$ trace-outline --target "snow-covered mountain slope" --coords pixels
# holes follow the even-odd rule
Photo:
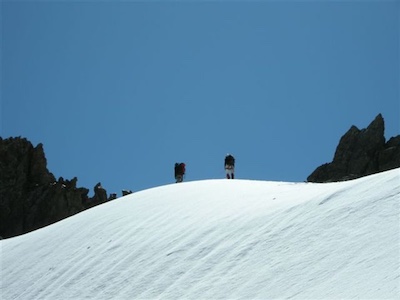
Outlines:
[[[399,232],[400,169],[394,170],[347,182],[323,184],[272,182],[237,180],[209,180],[170,185],[139,192],[83,212],[53,225],[22,236],[1,241],[1,299],[262,299],[354,299],[359,298],[394,299],[400,296],[400,239]]]

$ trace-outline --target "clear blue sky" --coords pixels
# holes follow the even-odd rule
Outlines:
[[[99,180],[108,191],[120,194],[122,189],[140,190],[174,182],[173,164],[182,161],[187,163],[187,181],[224,177],[223,158],[228,151],[237,159],[236,178],[265,180],[304,181],[317,166],[331,161],[340,138],[353,124],[363,129],[381,112],[385,120],[387,139],[400,133],[399,57],[400,1],[131,1],[1,1],[1,7],[1,137],[24,136],[35,145],[43,142],[50,171],[57,177],[71,178],[77,175],[78,185],[92,189]]]

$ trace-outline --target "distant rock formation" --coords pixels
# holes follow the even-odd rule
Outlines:
[[[122,189],[122,196],[124,196],[134,193],[130,190],[128,190],[124,189],[123,191]]]
[[[107,199],[107,193],[106,191],[102,186],[100,182],[96,184],[94,188],[94,196],[92,200],[92,201],[97,202],[105,202],[109,199]]]
[[[332,162],[323,165],[317,168],[306,180],[310,182],[331,182],[348,180],[400,167],[400,135],[393,137],[387,142],[385,142],[384,131],[384,119],[380,113],[371,124],[365,129],[360,130],[356,126],[352,126],[345,135],[341,138]]]
[[[51,224],[89,208],[107,201],[107,193],[100,183],[95,187],[95,195],[91,198],[87,197],[89,190],[85,188],[77,188],[77,177],[70,180],[64,180],[61,176],[57,181],[47,168],[47,162],[42,143],[34,147],[26,138],[9,138],[3,140],[0,136],[0,237],[5,238],[16,236]]]

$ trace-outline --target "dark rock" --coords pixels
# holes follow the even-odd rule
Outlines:
[[[130,190],[128,190],[124,189],[123,191],[122,189],[122,196],[124,196],[134,193]]]
[[[93,201],[100,203],[108,201],[107,200],[107,193],[106,191],[102,186],[100,182],[95,185],[94,190],[95,194],[93,198]]]
[[[56,181],[54,175],[48,171],[42,143],[34,147],[26,138],[14,138],[4,139],[0,138],[0,237],[6,238],[22,234],[46,226],[101,203],[107,201],[107,192],[99,183],[95,188],[95,194],[93,198],[88,197],[89,190],[85,188],[77,188],[77,177],[70,180],[65,180],[61,177]]]
[[[115,193],[111,193],[108,199],[109,201],[117,199],[117,194]]]
[[[379,153],[379,171],[384,171],[392,169],[399,165],[400,159],[400,134],[399,136],[393,137],[387,142],[384,150]]]
[[[400,167],[400,136],[391,138],[386,144],[384,134],[384,119],[380,113],[371,124],[365,129],[360,130],[356,127],[352,126],[345,135],[341,138],[332,162],[323,165],[317,168],[307,179],[310,182],[325,182],[340,181],[358,178],[364,176],[395,168]]]

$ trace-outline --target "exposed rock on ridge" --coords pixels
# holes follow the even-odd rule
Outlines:
[[[380,113],[366,129],[359,130],[356,126],[352,126],[341,139],[337,148],[332,162],[323,165],[317,168],[307,179],[310,182],[328,182],[348,180],[400,167],[400,135],[393,137],[387,142],[385,142],[384,131],[384,119]]]
[[[47,162],[42,143],[34,147],[26,138],[14,138],[4,139],[0,138],[0,237],[5,238],[16,236],[48,225],[70,216],[108,200],[106,191],[101,187],[100,183],[96,185],[94,197],[88,198],[88,189],[76,186],[77,181],[76,177],[71,180],[64,180],[61,176],[57,181],[47,168]]]

